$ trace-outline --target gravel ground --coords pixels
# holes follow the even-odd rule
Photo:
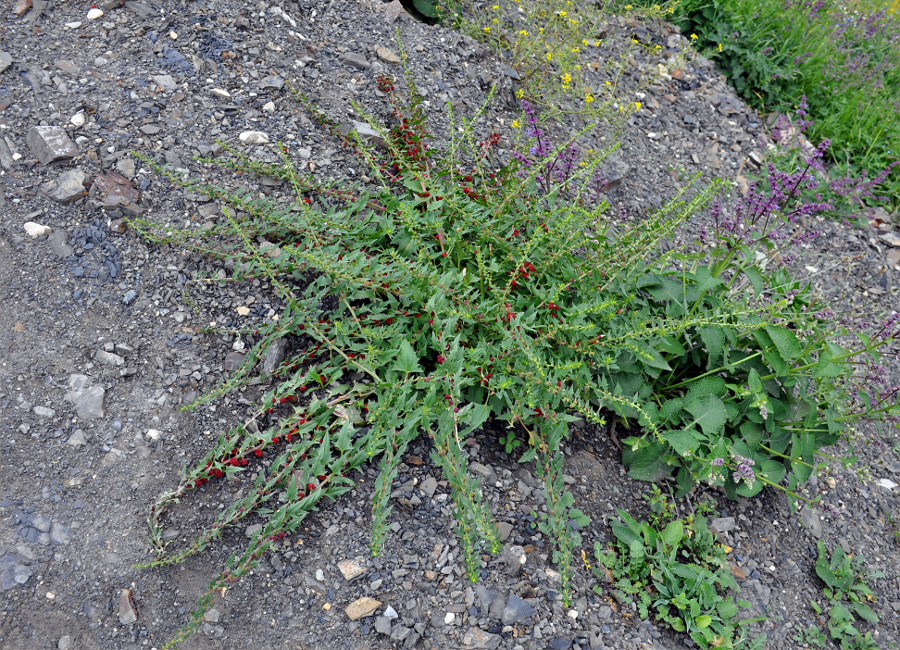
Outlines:
[[[245,418],[264,385],[256,385],[189,414],[178,409],[234,371],[252,337],[203,333],[208,323],[249,331],[280,308],[264,283],[195,285],[190,279],[227,273],[214,262],[170,246],[149,244],[127,228],[123,218],[138,216],[179,225],[215,222],[222,209],[202,195],[173,188],[143,169],[132,150],[159,157],[176,167],[200,171],[192,157],[216,153],[215,138],[224,139],[263,159],[274,159],[274,142],[284,142],[301,165],[326,178],[354,177],[358,163],[318,130],[284,90],[285,81],[295,84],[335,120],[360,120],[348,100],[384,116],[387,100],[375,90],[378,73],[399,74],[393,30],[398,27],[439,142],[446,133],[445,102],[467,113],[478,107],[493,82],[501,88],[484,126],[502,128],[517,117],[512,94],[516,82],[486,49],[459,33],[414,22],[394,3],[342,0],[244,4],[226,0],[104,3],[102,17],[88,18],[88,3],[19,0],[0,15],[0,306],[0,575],[2,648],[151,648],[171,638],[225,558],[246,540],[244,528],[226,534],[221,545],[176,567],[136,571],[132,565],[149,559],[145,518],[150,505],[223,427]],[[639,618],[579,569],[573,608],[563,610],[547,541],[532,526],[543,502],[533,471],[505,455],[489,429],[472,441],[471,461],[507,541],[501,555],[487,558],[478,585],[465,581],[446,486],[423,443],[410,449],[394,486],[393,532],[381,558],[367,555],[373,468],[360,478],[358,489],[314,515],[252,574],[216,599],[202,630],[184,648],[679,648],[691,642]],[[867,476],[836,467],[807,486],[826,506],[793,516],[780,493],[732,503],[711,491],[721,520],[718,524],[751,616],[768,616],[753,629],[769,633],[768,648],[798,648],[797,631],[818,623],[809,601],[824,602],[813,568],[817,539],[864,555],[885,577],[872,582],[881,623],[867,626],[883,648],[900,642],[900,563],[889,515],[899,516],[897,433],[863,428],[856,451]],[[604,28],[607,40],[592,56],[615,57],[635,38],[662,48],[654,57],[636,49],[621,88],[643,103],[621,136],[622,147],[607,167],[611,204],[638,216],[659,205],[693,170],[736,180],[766,149],[765,120],[741,103],[708,61],[699,59],[644,89],[635,81],[681,47],[682,37],[669,26],[616,19]],[[884,232],[822,221],[822,232],[801,263],[820,269],[819,284],[845,311],[876,316],[897,307],[899,249],[886,245]],[[611,537],[607,523],[619,507],[643,515],[645,487],[626,478],[617,444],[605,431],[575,426],[568,450],[567,479],[579,505],[593,520],[584,533],[586,550]],[[210,485],[172,514],[169,539],[182,540],[239,487]],[[371,615],[351,620],[344,608],[365,595],[380,602]],[[272,144],[239,141],[248,130],[265,134]],[[600,131],[585,146],[605,145]],[[215,170],[209,174],[222,183],[235,183]],[[360,574],[347,581],[340,568]]]

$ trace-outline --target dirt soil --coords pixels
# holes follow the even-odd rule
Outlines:
[[[295,84],[334,120],[359,121],[350,99],[379,115],[387,115],[386,98],[375,89],[377,74],[400,76],[394,30],[398,28],[439,143],[447,135],[446,102],[470,115],[495,82],[500,90],[482,128],[506,130],[517,116],[514,72],[481,45],[449,29],[416,23],[395,3],[348,0],[246,3],[233,0],[106,2],[102,16],[89,18],[88,2],[19,0],[0,14],[0,551],[0,648],[157,648],[174,635],[229,554],[242,548],[256,520],[226,534],[222,543],[176,567],[134,569],[151,558],[146,520],[149,507],[224,428],[247,417],[265,385],[257,385],[189,413],[179,409],[232,373],[253,340],[254,324],[276,316],[280,305],[264,283],[192,283],[192,279],[228,276],[216,261],[141,239],[122,219],[137,216],[180,226],[221,220],[222,207],[203,195],[170,187],[132,155],[134,150],[225,184],[267,193],[276,189],[255,179],[234,179],[192,161],[198,155],[216,155],[218,137],[261,159],[274,160],[276,141],[285,144],[300,165],[325,178],[359,177],[359,163],[316,127],[286,91],[285,81]],[[201,630],[184,648],[555,648],[693,648],[686,638],[640,618],[583,567],[578,567],[574,605],[563,609],[549,543],[534,527],[543,499],[532,469],[505,454],[490,427],[469,443],[470,458],[507,543],[499,557],[485,556],[480,582],[471,585],[463,571],[447,489],[423,441],[411,448],[394,486],[393,531],[380,558],[368,554],[373,467],[359,477],[357,489],[315,514],[250,576],[217,596]],[[856,449],[863,472],[834,466],[806,487],[824,506],[793,515],[780,492],[731,503],[716,491],[698,492],[679,506],[686,512],[701,498],[715,501],[717,525],[751,616],[767,617],[751,629],[768,635],[767,648],[799,648],[798,632],[825,623],[809,605],[825,603],[814,569],[816,541],[862,555],[885,576],[871,582],[879,624],[861,624],[885,649],[900,642],[900,561],[891,515],[899,517],[897,431],[862,427]],[[642,105],[621,136],[622,147],[607,167],[607,197],[618,211],[638,218],[676,192],[686,175],[698,170],[742,182],[749,164],[767,151],[766,121],[739,101],[709,61],[700,58],[645,87],[638,83],[682,47],[683,39],[671,26],[622,18],[602,27],[603,45],[588,54],[598,61],[622,56],[633,40],[661,46],[659,54],[633,47],[621,90]],[[812,225],[822,231],[803,259],[840,311],[877,318],[897,307],[898,256],[875,229],[824,221]],[[577,423],[567,447],[567,482],[592,524],[582,531],[589,560],[595,543],[611,541],[608,522],[619,508],[645,516],[647,486],[627,479],[611,432]],[[167,521],[167,539],[178,545],[241,487],[220,482],[196,491]],[[372,614],[352,621],[344,608],[365,595],[380,601]],[[362,575],[347,581],[337,565],[356,560]],[[584,146],[604,148],[610,135],[599,129]],[[581,124],[551,126],[560,138]]]

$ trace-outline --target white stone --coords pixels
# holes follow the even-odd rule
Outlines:
[[[79,21],[72,21],[74,22],[69,22],[65,23],[65,27],[69,29],[78,29],[83,24]]]
[[[224,98],[230,98],[231,96],[230,92],[225,89],[219,88],[213,88],[209,91],[215,95]]]
[[[877,481],[878,485],[892,491],[898,484],[891,480],[886,478],[882,478]]]
[[[43,225],[33,222],[26,222],[23,226],[29,236],[34,239],[50,234],[53,230],[48,226]]]
[[[455,620],[455,613],[453,612],[447,612],[445,615],[444,620],[444,624],[447,625],[452,625]]]
[[[79,128],[85,124],[86,118],[82,112],[75,113],[70,119],[70,123],[77,128]]]
[[[160,430],[154,429],[148,429],[146,436],[149,440],[156,441],[160,439],[162,434]]]
[[[250,311],[249,307],[244,306],[240,306],[236,308],[236,312],[241,316],[245,316],[249,315]]]
[[[87,14],[88,20],[94,20],[98,19],[104,15],[103,10],[95,7],[90,9]]]
[[[177,40],[179,36],[178,37],[178,33],[173,30],[169,32],[169,37],[173,40]]]
[[[258,131],[244,131],[239,136],[240,141],[245,144],[265,144],[269,143],[269,136],[265,133]]]
[[[577,620],[577,619],[579,615],[577,610],[573,609],[567,612],[567,617],[568,617],[574,621]]]
[[[263,105],[262,110],[269,113],[274,113],[275,109],[275,103],[272,101],[270,101]]]

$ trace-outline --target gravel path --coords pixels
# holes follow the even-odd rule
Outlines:
[[[203,334],[208,324],[249,331],[280,308],[265,284],[190,284],[198,276],[226,277],[216,262],[140,239],[122,220],[135,215],[175,224],[215,222],[222,210],[205,196],[176,189],[144,170],[132,150],[199,172],[193,156],[215,154],[219,137],[262,159],[274,159],[275,142],[285,143],[301,164],[324,178],[355,176],[358,163],[313,125],[283,87],[293,82],[335,120],[358,121],[349,99],[384,116],[387,100],[375,90],[377,74],[400,75],[394,31],[398,27],[437,136],[445,136],[447,101],[466,114],[479,106],[492,83],[501,88],[484,128],[502,128],[516,118],[513,77],[485,48],[454,31],[415,23],[394,3],[348,0],[240,3],[234,0],[105,2],[90,18],[88,3],[17,0],[0,15],[0,533],[0,648],[152,648],[172,637],[226,557],[246,541],[244,529],[228,532],[220,545],[178,567],[136,571],[132,565],[150,559],[145,520],[149,506],[222,428],[243,418],[265,386],[257,385],[190,414],[178,409],[234,371],[253,338]],[[184,648],[656,648],[678,648],[691,642],[639,618],[579,569],[573,608],[563,610],[548,543],[533,525],[543,500],[533,472],[506,456],[488,430],[470,446],[473,463],[507,544],[500,556],[486,557],[480,583],[465,581],[447,489],[423,442],[409,450],[394,487],[393,532],[381,558],[367,554],[373,469],[359,479],[359,488],[312,517],[253,573],[216,599],[202,629]],[[863,428],[857,451],[867,476],[836,467],[807,486],[827,507],[793,516],[780,493],[732,503],[711,492],[721,513],[717,525],[752,616],[767,615],[753,630],[769,634],[768,648],[798,648],[797,632],[817,623],[810,601],[824,602],[813,568],[817,539],[863,555],[886,576],[873,583],[881,623],[868,626],[884,649],[900,641],[900,563],[889,515],[899,516],[897,433]],[[620,19],[609,24],[597,58],[617,55],[635,38],[662,47],[653,57],[637,49],[622,88],[644,107],[629,119],[620,150],[607,166],[607,196],[615,207],[640,216],[673,194],[691,171],[737,179],[766,149],[765,120],[741,103],[708,61],[700,59],[645,89],[633,84],[681,47],[682,37],[667,26]],[[826,222],[806,260],[845,311],[875,315],[897,308],[899,251],[882,232]],[[586,550],[611,537],[607,522],[619,507],[643,515],[646,486],[627,479],[611,437],[586,425],[575,427],[568,451],[568,480],[581,509],[593,518],[584,533]],[[201,489],[171,517],[170,539],[190,538],[197,520],[220,506],[235,488]],[[354,621],[344,608],[365,596],[379,604]],[[603,148],[606,136],[598,131],[583,146]],[[237,182],[212,171],[219,183]]]

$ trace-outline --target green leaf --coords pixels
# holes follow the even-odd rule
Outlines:
[[[762,275],[755,267],[747,267],[743,269],[743,271],[750,281],[754,289],[756,295],[759,295],[763,291],[764,281]]]
[[[714,395],[708,395],[691,399],[685,402],[685,408],[694,418],[695,423],[699,424],[705,434],[710,435],[718,434],[724,427],[727,420],[727,411],[722,400]]]
[[[684,399],[689,400],[695,397],[699,397],[707,395],[714,395],[721,398],[728,392],[727,384],[723,378],[716,376],[708,376],[696,381],[691,382],[689,390]]]
[[[406,373],[422,372],[423,370],[418,361],[418,357],[412,346],[407,340],[403,340],[400,345],[398,353],[393,368]]]
[[[629,469],[629,476],[637,480],[654,482],[663,479],[671,474],[672,468],[665,462],[665,456],[669,446],[663,443],[656,442],[633,453],[630,448],[626,448],[623,453],[623,462]]]
[[[756,395],[759,395],[763,393],[763,386],[759,374],[755,369],[751,368],[751,369],[748,375],[748,382],[750,390]]]
[[[695,430],[669,430],[661,433],[661,437],[672,446],[673,450],[680,456],[685,457],[690,457],[695,450],[702,444],[703,439],[700,433]]]
[[[701,615],[696,618],[694,622],[700,629],[708,627],[712,623],[712,619],[709,615]]]
[[[859,602],[850,602],[849,607],[864,620],[873,623],[879,622],[879,618],[875,612],[870,607],[863,603]]]
[[[717,606],[717,612],[721,618],[727,621],[732,619],[738,614],[738,607],[733,601],[728,600],[719,602]]]
[[[684,531],[682,522],[680,520],[676,520],[669,523],[667,527],[661,532],[661,538],[664,543],[671,547],[676,546],[682,539]]]
[[[640,355],[640,359],[643,364],[649,367],[664,370],[671,370],[670,366],[657,350],[648,344],[643,345],[642,355]]]
[[[701,338],[708,351],[708,355],[706,367],[708,369],[713,367],[723,356],[725,341],[724,328],[708,326],[700,329],[699,332]]]
[[[778,350],[783,359],[789,362],[797,359],[803,353],[803,347],[796,335],[786,328],[772,325],[767,325],[765,329],[771,339]]]

